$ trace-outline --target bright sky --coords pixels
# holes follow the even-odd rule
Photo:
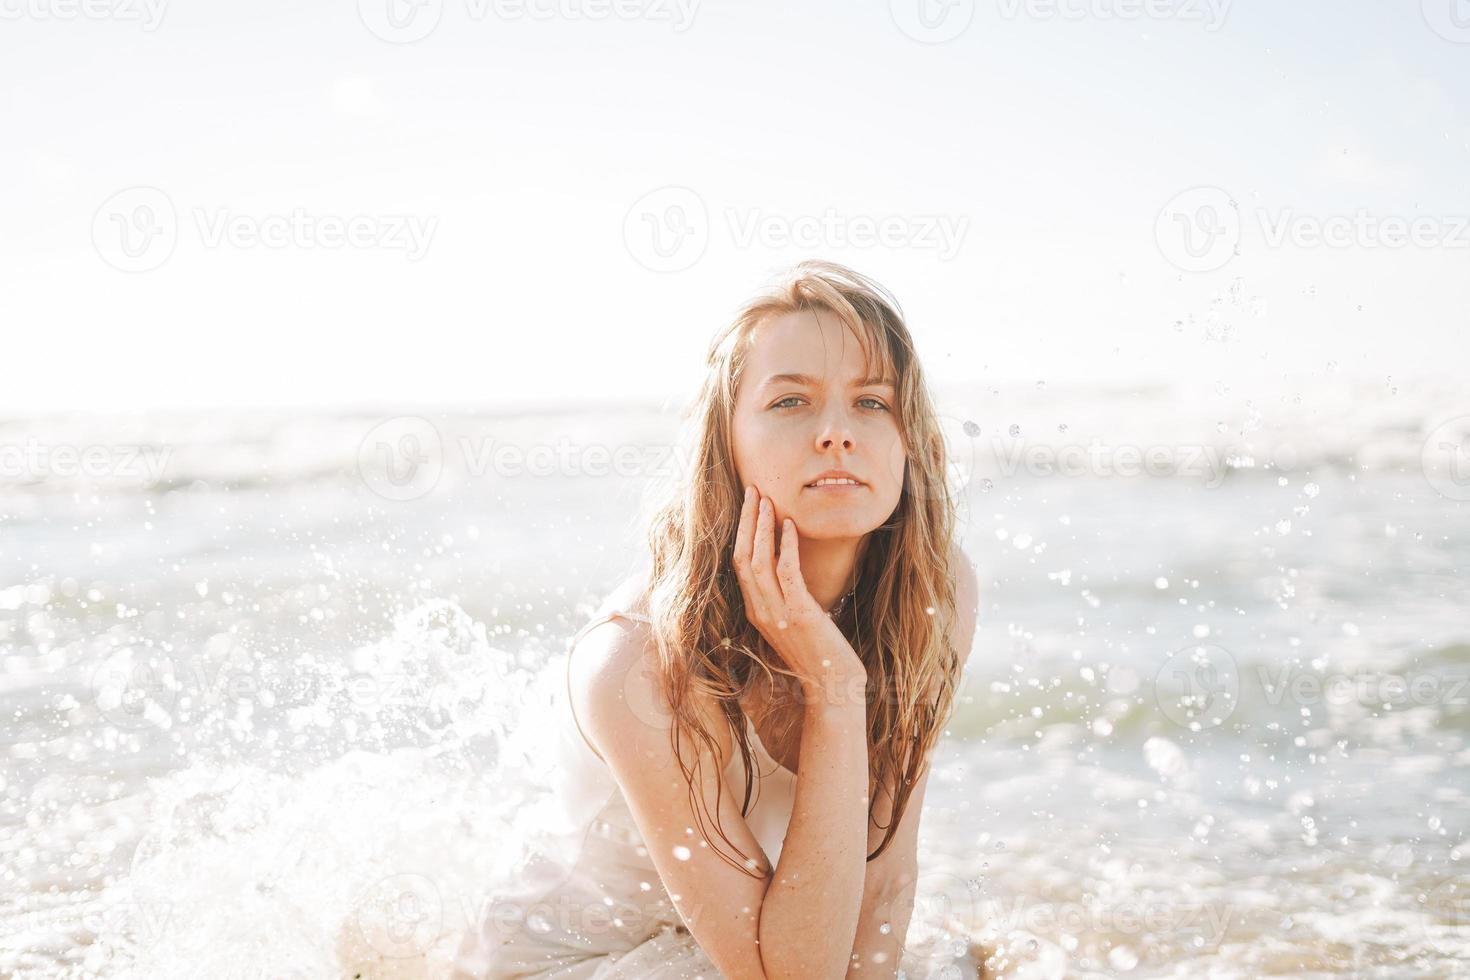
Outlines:
[[[1184,385],[1341,372],[1375,379],[1464,370],[1470,299],[1470,17],[1465,0],[979,0],[793,3],[764,0],[335,0],[321,3],[136,0],[0,0],[0,275],[4,413],[161,407],[473,405],[655,397],[692,390],[708,336],[770,271],[809,255],[851,263],[897,292],[935,380],[1170,381]]]

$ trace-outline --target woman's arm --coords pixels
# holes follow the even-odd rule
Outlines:
[[[865,677],[835,677],[832,684],[812,689],[805,704],[794,805],[775,875],[761,908],[760,943],[768,977],[837,978],[845,975],[858,923],[864,881],[867,813],[866,707],[861,693]]]
[[[914,906],[918,881],[917,844],[919,826],[931,768],[927,758],[894,836],[885,852],[867,864],[861,912],[848,975],[855,980],[889,980],[896,976]],[[956,684],[958,688],[973,645],[978,613],[978,583],[974,565],[956,543],[951,550],[955,579],[955,619],[950,629],[958,656]],[[873,824],[869,826],[868,854],[878,847],[892,818],[893,798],[887,787],[880,791]],[[889,932],[881,930],[886,922]]]
[[[661,702],[646,628],[626,633],[611,626],[589,630],[571,663],[573,709],[618,782],[660,878],[685,925],[722,975],[735,980],[842,978],[855,931],[864,873],[867,778],[864,699],[861,694],[866,678],[835,667],[823,676],[822,696],[807,699],[793,814],[774,878],[763,878],[732,866],[716,853],[716,846],[729,852],[708,821],[692,808],[688,786],[672,749],[672,720],[653,708]],[[716,738],[717,754],[680,738],[685,766],[701,763],[694,789],[734,845],[759,862],[763,853],[722,773],[732,753],[731,737],[719,712],[704,704],[701,719]]]
[[[896,977],[915,902],[917,882],[917,833],[930,771],[927,761],[923,773],[911,795],[899,828],[883,854],[867,863],[860,916],[847,975],[855,980],[891,980]],[[877,849],[887,831],[875,823],[869,826],[868,852]],[[877,815],[885,826],[891,818],[891,796],[885,793]]]

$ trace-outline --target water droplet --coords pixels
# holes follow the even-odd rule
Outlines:
[[[1114,969],[1124,971],[1132,970],[1138,965],[1139,957],[1129,946],[1121,945],[1109,950],[1108,959],[1109,963]]]

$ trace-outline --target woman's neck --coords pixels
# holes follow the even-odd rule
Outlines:
[[[831,609],[855,585],[857,565],[865,538],[847,539],[802,539],[799,544],[801,571],[808,592],[823,609]]]

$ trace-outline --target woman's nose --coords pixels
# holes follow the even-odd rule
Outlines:
[[[845,414],[833,411],[823,417],[817,440],[819,449],[823,451],[831,450],[835,444],[840,444],[844,450],[850,450],[855,446],[850,421]]]

